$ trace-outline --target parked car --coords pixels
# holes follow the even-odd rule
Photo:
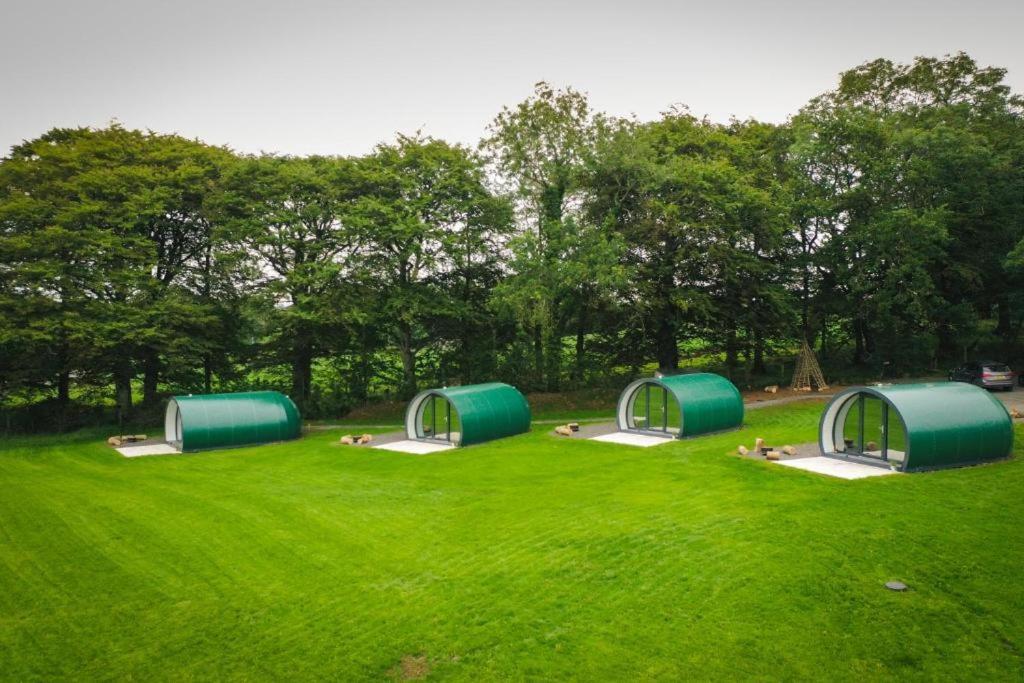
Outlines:
[[[984,360],[965,363],[952,370],[949,374],[950,381],[968,382],[987,389],[1002,389],[1008,391],[1013,391],[1015,381],[1014,374],[1006,363]]]

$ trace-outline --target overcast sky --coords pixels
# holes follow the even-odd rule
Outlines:
[[[0,157],[13,145],[55,126],[103,125],[115,118],[127,126],[176,133],[247,152],[359,154],[400,132],[422,131],[454,141],[475,143],[499,109],[525,99],[538,79],[587,91],[595,108],[614,114],[653,118],[674,103],[686,103],[694,113],[725,121],[730,115],[782,122],[811,97],[835,86],[838,72],[879,56],[901,61],[965,50],[982,64],[1006,67],[1012,88],[1024,92],[1024,0],[874,0],[834,3],[823,0],[708,2],[626,0],[477,2],[455,1],[175,0],[100,1],[0,0]]]

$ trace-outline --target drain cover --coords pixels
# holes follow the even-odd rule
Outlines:
[[[890,581],[885,584],[885,586],[887,589],[900,592],[908,590],[908,586],[904,583],[900,581]]]

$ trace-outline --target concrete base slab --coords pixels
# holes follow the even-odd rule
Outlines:
[[[180,454],[179,450],[168,444],[154,444],[130,446],[126,446],[115,449],[124,457],[134,457],[158,455]]]
[[[779,460],[776,464],[833,477],[851,480],[896,474],[900,474],[900,472],[886,468],[847,461],[841,459],[819,456],[786,460]]]
[[[450,444],[432,443],[413,440],[402,440],[373,446],[373,448],[413,454],[427,454],[455,449],[455,446]]]
[[[618,431],[610,434],[599,435],[591,438],[592,440],[646,448],[672,442],[674,438],[630,433]]]

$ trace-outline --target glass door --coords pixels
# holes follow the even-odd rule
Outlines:
[[[448,442],[452,441],[453,431],[453,413],[451,403],[442,397],[432,395],[423,402],[418,423],[418,438],[433,439]]]
[[[842,427],[841,441],[837,439],[837,446],[841,443],[842,452],[856,456],[900,463],[904,460],[906,438],[902,424],[897,414],[890,408],[889,404],[877,397],[864,394],[860,394],[854,398],[846,414]]]
[[[647,383],[638,388],[633,401],[632,420],[633,429],[648,431],[669,432],[669,399],[668,392],[665,388],[655,384]]]

